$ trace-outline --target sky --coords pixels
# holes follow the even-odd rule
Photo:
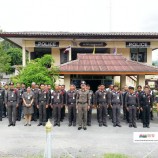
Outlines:
[[[0,28],[4,31],[44,31],[83,32],[146,32],[158,32],[158,0],[0,0]],[[157,57],[158,51],[153,52],[153,58]]]

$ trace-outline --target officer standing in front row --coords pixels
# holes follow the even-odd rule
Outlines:
[[[67,91],[66,96],[66,104],[68,108],[68,115],[69,125],[67,126],[72,126],[72,122],[74,127],[75,125],[76,127],[76,89],[75,85],[71,84],[70,86],[70,90]]]
[[[38,93],[37,96],[37,107],[39,110],[39,124],[36,126],[41,126],[41,125],[45,126],[46,120],[47,116],[46,118],[46,109],[48,108],[49,100],[49,96],[48,91],[46,91],[44,86],[46,85],[42,84],[41,83],[40,88],[41,88]]]
[[[54,126],[60,126],[61,116],[61,109],[63,105],[63,95],[60,90],[58,85],[56,85],[55,88],[56,89],[52,92],[51,97],[52,98],[51,101],[51,106],[53,110],[54,122]]]
[[[123,104],[123,98],[121,92],[120,93],[119,89],[117,85],[114,85],[114,89],[111,93],[111,97],[110,102],[111,102],[110,104],[112,108],[113,116],[113,126],[116,127],[116,126],[121,127],[120,120],[120,113],[121,107]]]
[[[150,128],[149,123],[150,125],[150,111],[152,110],[153,102],[153,98],[151,94],[150,95],[149,87],[147,86],[144,87],[144,93],[143,91],[140,95],[140,103],[143,119],[143,128],[148,127],[146,128]]]
[[[129,87],[129,91],[126,95],[125,100],[125,105],[127,109],[127,110],[129,113],[129,127],[132,127],[137,128],[136,123],[136,113],[138,108],[139,110],[139,99],[138,95],[134,92],[134,87],[129,86],[131,87]]]
[[[8,110],[8,114],[9,124],[8,126],[15,126],[16,124],[16,110],[18,106],[19,101],[18,96],[18,92],[15,88],[14,90],[14,83],[10,83],[9,86],[10,84],[10,88],[7,93],[6,98],[6,105]]]
[[[100,89],[100,90],[96,92],[96,97],[95,95],[96,101],[96,103],[98,107],[99,117],[99,126],[101,127],[102,125],[106,127],[107,127],[107,113],[108,105],[110,101],[109,102],[110,98],[110,92],[105,90],[105,88],[104,84],[101,84]]]
[[[90,97],[89,92],[90,91],[86,90],[86,83],[87,82],[83,81],[81,83],[81,88],[82,89],[78,90],[76,100],[78,112],[78,121],[79,125],[78,130],[82,130],[80,129],[84,128],[82,129],[87,130],[87,126],[86,128],[87,122],[87,110],[91,109],[90,108]]]
[[[0,81],[0,121],[2,121],[3,109],[4,104],[5,100],[5,92],[3,88],[2,89],[2,85]]]

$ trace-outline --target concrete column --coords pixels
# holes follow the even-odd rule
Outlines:
[[[28,55],[28,59],[30,63],[31,60],[31,52],[29,50]]]
[[[70,75],[64,75],[64,81],[65,89],[68,90],[70,85]]]
[[[123,89],[126,84],[126,75],[121,75],[120,78],[120,88],[122,91],[122,87]]]
[[[22,64],[24,68],[26,65],[26,52],[24,44],[23,43],[22,50]]]
[[[143,88],[145,85],[145,75],[138,75],[137,78],[137,85],[141,85]]]

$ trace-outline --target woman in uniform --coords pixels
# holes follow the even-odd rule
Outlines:
[[[24,108],[23,109],[24,115],[26,122],[24,126],[31,126],[31,119],[32,115],[34,112],[33,105],[32,105],[34,101],[34,93],[32,92],[30,87],[28,87],[27,90],[27,92],[24,92],[22,97],[23,99],[23,104]]]

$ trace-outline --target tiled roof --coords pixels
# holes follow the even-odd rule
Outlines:
[[[55,38],[83,38],[104,39],[138,39],[158,39],[158,33],[156,32],[0,32],[0,37],[4,38],[15,37],[23,37],[27,38],[32,37],[38,37]]]
[[[122,73],[129,74],[127,73],[136,74],[138,73],[143,74],[158,74],[158,68],[144,64],[139,62],[128,60],[124,57],[122,55],[104,54],[78,54],[78,56],[77,60],[71,61],[67,63],[63,64],[60,65],[60,70],[63,74],[67,72],[68,73],[73,74],[90,73],[95,74],[102,73],[100,74],[106,73],[104,74],[119,73],[117,74]]]

